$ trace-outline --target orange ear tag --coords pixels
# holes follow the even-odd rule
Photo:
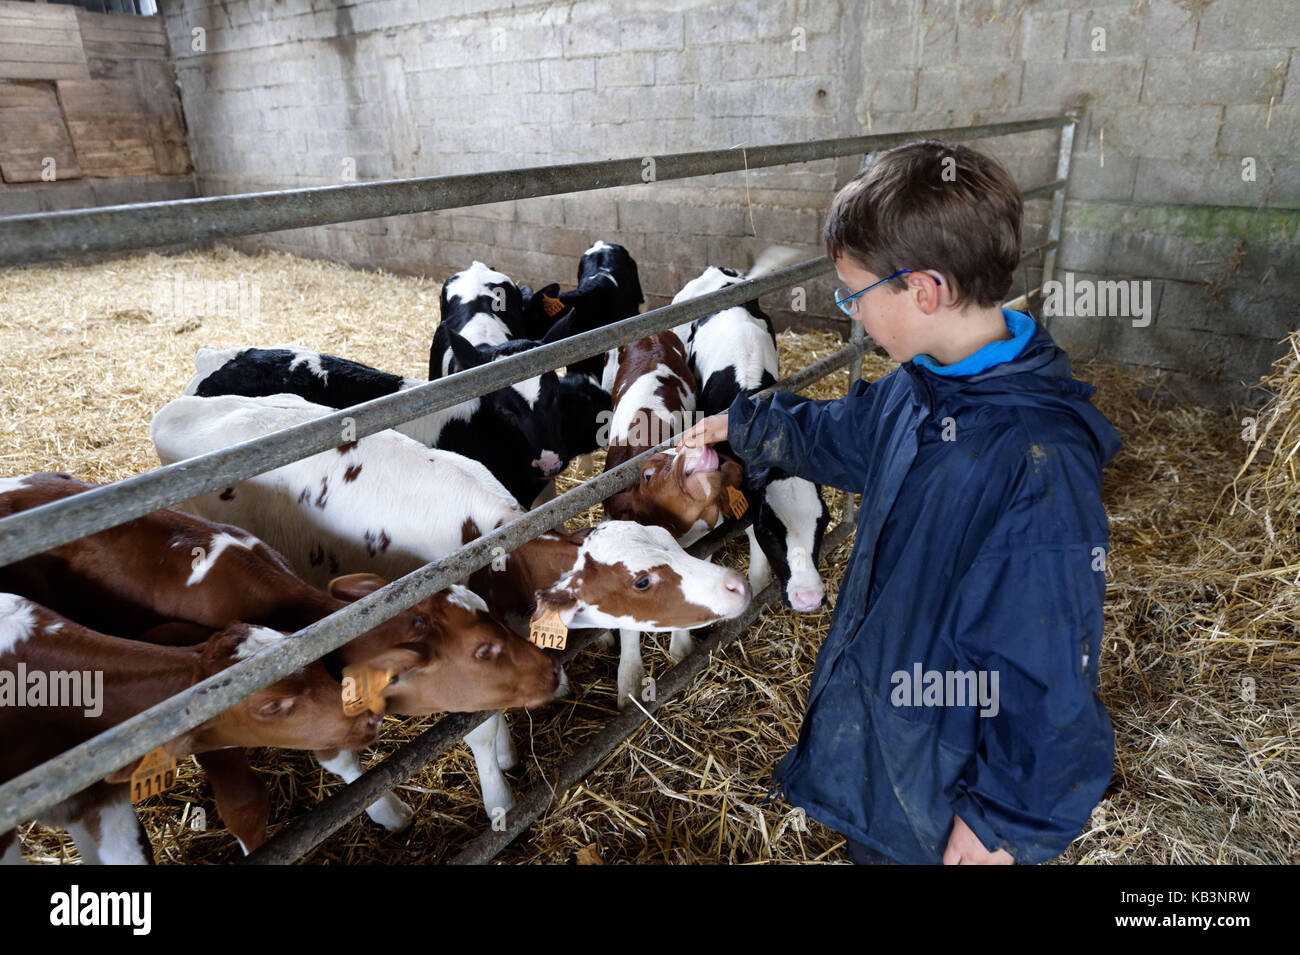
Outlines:
[[[344,714],[350,717],[359,715],[367,710],[382,715],[386,708],[382,693],[393,677],[393,671],[377,669],[360,664],[347,666],[343,670],[342,698]]]
[[[561,299],[542,294],[542,306],[544,311],[549,318],[555,318],[565,307]]]
[[[543,649],[552,649],[561,650],[565,649],[567,638],[567,628],[557,610],[549,609],[534,616],[530,622],[529,640]]]
[[[167,753],[163,747],[159,747],[146,754],[131,775],[130,783],[131,791],[131,801],[135,803],[173,788],[177,780],[177,760]]]
[[[748,504],[744,494],[738,488],[727,486],[727,497],[723,507],[724,511],[734,518],[741,518],[746,512],[748,508]]]

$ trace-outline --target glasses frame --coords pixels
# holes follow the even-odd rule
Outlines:
[[[850,292],[846,286],[837,287],[834,291],[835,302],[842,312],[851,317],[856,314],[857,306],[853,305],[850,309],[849,304],[862,295],[874,288],[902,275],[921,270],[907,268],[900,270],[856,292],[849,294],[840,294]],[[940,279],[935,278],[936,284],[942,284]]]

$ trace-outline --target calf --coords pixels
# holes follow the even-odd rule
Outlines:
[[[7,781],[246,658],[275,649],[283,634],[242,622],[229,625],[194,647],[155,646],[98,633],[16,594],[0,593],[0,674],[42,678],[50,688],[89,671],[102,675],[102,692],[93,715],[84,710],[85,700],[45,699],[39,708],[0,705],[0,784]],[[317,661],[257,691],[235,705],[162,746],[172,760],[231,747],[272,747],[311,750],[364,747],[374,740],[381,718],[369,711],[348,718],[342,710],[340,686]],[[40,822],[67,827],[85,863],[137,864],[153,862],[149,842],[133,811],[128,784],[139,759],[41,814]],[[22,862],[15,831],[0,834],[0,857],[7,863]]]
[[[765,586],[774,568],[781,586],[782,600],[793,609],[806,612],[817,609],[824,602],[825,588],[816,568],[829,515],[820,487],[776,469],[745,469],[745,496],[755,515],[747,531],[750,543],[750,584],[756,592]],[[739,394],[754,394],[777,381],[778,352],[770,318],[760,308],[756,300],[703,317],[677,330],[686,342],[692,369],[702,383],[697,410],[708,415],[726,411]],[[710,267],[674,296],[674,303],[707,294],[746,280],[747,276],[730,269]],[[717,447],[725,454],[731,454],[725,442]],[[749,278],[767,270],[760,264]]]
[[[326,452],[252,478],[226,492],[205,495],[189,503],[202,514],[233,520],[267,535],[309,579],[332,556],[344,569],[401,575],[442,556],[523,513],[505,490],[478,462],[422,446],[389,430],[366,437],[340,452]],[[483,577],[493,586],[489,594],[507,613],[552,609],[539,598],[565,579],[563,618],[567,627],[634,626],[647,630],[690,629],[739,613],[748,602],[748,586],[739,574],[690,557],[666,534],[621,521],[602,525],[600,533],[548,534],[497,557]],[[163,462],[179,460],[321,416],[327,410],[285,394],[274,398],[178,398],[163,408],[153,420],[153,439]],[[631,684],[620,665],[620,692],[625,698]]]
[[[184,394],[205,397],[224,395],[265,396],[290,393],[330,408],[341,409],[428,383],[416,379],[404,378],[352,361],[288,345],[267,348],[245,347],[223,350],[204,347],[195,355],[196,374],[187,385]],[[500,390],[400,424],[397,429],[428,446],[442,448],[479,460],[507,486],[518,501],[532,502],[559,470],[559,455],[544,447],[537,423],[540,419],[523,395],[513,388]]]
[[[0,590],[15,591],[94,627],[121,636],[172,642],[193,637],[168,625],[178,620],[215,630],[236,619],[286,630],[299,630],[386,584],[386,580],[371,573],[337,578],[337,556],[320,554],[313,579],[330,590],[327,594],[300,579],[277,551],[238,527],[214,523],[174,509],[166,509],[80,539],[0,569]],[[431,596],[375,627],[324,658],[337,671],[346,666],[390,675],[392,681],[382,691],[390,709],[405,714],[541,705],[558,690],[562,673],[550,657],[491,617],[479,596],[457,585]],[[0,481],[0,517],[79,493],[93,487],[64,475],[40,474]],[[373,818],[390,828],[403,826],[410,816],[400,802],[389,796],[369,808]],[[261,841],[255,834],[241,837],[247,849]],[[185,401],[254,400],[192,398]],[[331,763],[336,754],[322,754]]]
[[[684,347],[676,334],[667,330],[611,350],[604,370],[605,384],[615,401],[605,465],[608,471],[680,432],[695,408],[695,378],[688,366]],[[721,523],[729,501],[728,494],[742,483],[742,469],[733,461],[722,462],[712,448],[703,447],[680,452],[659,452],[642,463],[637,483],[604,501],[605,513],[612,518],[633,520],[666,528],[683,546],[694,542]],[[639,683],[643,669],[640,653],[640,631],[628,626],[620,629],[620,705],[627,703],[624,690]],[[684,630],[674,630],[670,639],[669,656],[678,663],[694,648],[693,640]]]
[[[454,274],[443,284],[440,294],[440,316],[430,349],[429,380],[447,376],[455,371],[451,339],[454,332],[475,345],[500,345],[509,340],[530,338],[524,322],[522,292],[509,277],[475,260],[468,269]]]
[[[535,293],[526,286],[523,290],[523,324],[532,338],[549,336],[551,340],[558,340],[554,331],[557,326],[563,327],[564,336],[585,333],[636,315],[644,301],[636,263],[624,246],[597,241],[581,258],[578,269],[577,288],[561,293],[558,284],[552,284]],[[568,372],[587,375],[594,381],[600,381],[605,355],[598,354],[568,365]]]
[[[516,413],[525,419],[517,422],[518,428],[537,434],[537,443],[545,449],[534,463],[549,480],[533,500],[534,506],[554,496],[554,476],[561,472],[573,458],[580,455],[589,456],[599,445],[598,436],[602,418],[608,417],[611,407],[610,395],[586,375],[574,373],[559,374],[550,371],[512,386],[524,403]],[[455,356],[452,370],[461,371],[485,365],[492,361],[527,351],[547,342],[524,339],[513,339],[500,344],[475,344],[453,332],[449,339]],[[552,330],[555,335],[563,335],[566,325],[560,324]]]

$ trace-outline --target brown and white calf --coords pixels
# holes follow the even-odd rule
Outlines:
[[[265,536],[309,579],[330,559],[346,570],[365,570],[389,576],[405,574],[520,516],[524,510],[479,462],[422,445],[393,431],[385,431],[257,476],[227,490],[198,497],[187,505],[209,517],[236,522]],[[656,630],[696,628],[737,614],[748,604],[749,587],[741,574],[688,556],[668,534],[619,520],[579,534],[550,534],[498,555],[473,584],[486,588],[504,613],[530,616],[540,609],[556,608],[569,629],[614,626]],[[152,434],[162,462],[177,461],[319,417],[330,410],[289,395],[267,397],[181,397],[166,405],[153,420]],[[498,760],[489,759],[486,741],[466,737],[475,752],[489,812],[508,805],[508,789],[494,766],[509,756],[507,746],[497,741]]]
[[[684,429],[696,407],[696,383],[681,338],[667,330],[624,345],[607,353],[603,384],[611,392],[614,408],[609,430],[605,470],[614,468]],[[667,528],[683,547],[694,542],[722,523],[727,513],[723,506],[730,489],[738,489],[744,476],[735,461],[722,461],[711,447],[654,454],[642,463],[637,483],[604,501],[606,515]],[[645,673],[640,648],[640,629],[620,628],[620,706],[625,706],[631,692],[640,685]],[[695,646],[686,630],[673,630],[668,654],[679,663]]]
[[[101,634],[20,596],[0,592],[0,676],[25,682],[21,706],[6,698],[0,708],[0,784],[11,779],[242,660],[274,649],[284,634],[244,623],[232,623],[199,645],[183,647],[160,646]],[[235,747],[270,747],[313,750],[364,747],[374,740],[382,718],[368,711],[352,717],[345,716],[341,703],[341,687],[319,660],[254,693],[232,707],[163,745],[173,759]],[[148,840],[133,811],[129,789],[131,773],[140,759],[40,814],[40,822],[67,827],[85,862],[115,864],[153,862]],[[93,675],[97,688],[93,711],[85,709],[86,699],[51,692],[56,685],[65,688],[84,675]],[[0,858],[6,863],[22,862],[15,831],[0,834]],[[45,688],[40,705],[31,706],[24,691],[39,682]]]
[[[0,590],[19,593],[95,628],[121,636],[171,642],[193,638],[193,633],[162,626],[180,620],[214,630],[238,619],[292,632],[317,621],[386,584],[385,578],[369,573],[344,576],[317,575],[329,593],[304,582],[277,551],[240,527],[215,523],[175,509],[164,509],[0,569]],[[324,659],[337,673],[349,665],[389,673],[393,681],[382,690],[389,710],[402,715],[540,705],[555,696],[563,673],[552,658],[496,620],[479,597],[461,585],[431,596],[369,630]],[[0,481],[0,517],[83,492],[94,486],[57,474],[40,474]],[[372,818],[391,829],[409,822],[409,812],[397,799],[387,796],[369,807]],[[353,779],[355,756],[319,753],[326,768]],[[259,836],[240,834],[247,850],[260,843]]]

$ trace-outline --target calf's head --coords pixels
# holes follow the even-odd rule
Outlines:
[[[583,536],[573,565],[551,587],[536,593],[537,614],[555,612],[569,628],[602,627],[660,631],[695,628],[741,614],[751,597],[747,580],[737,572],[688,555],[665,528],[614,520],[599,524]]]
[[[724,506],[728,496],[728,488],[739,489],[744,478],[740,465],[730,460],[721,460],[713,447],[704,446],[697,448],[686,448],[679,452],[664,452],[653,455],[642,463],[637,483],[607,499],[605,503],[606,516],[614,520],[650,524],[665,528],[677,539],[690,543],[721,523],[725,514]]]
[[[365,747],[375,739],[382,717],[366,711],[352,718],[343,713],[341,683],[329,675],[324,664],[318,660],[257,691],[188,734],[187,753],[234,746],[251,747],[261,746],[310,750],[337,748],[352,749]],[[274,651],[285,635],[267,628],[237,623],[213,634],[201,648],[202,676],[207,677],[266,650]]]
[[[489,613],[486,604],[468,588],[457,585],[430,596],[344,648],[344,661],[392,674],[383,694],[389,712],[416,717],[436,712],[461,712],[541,705],[554,697],[563,672],[556,661],[535,645],[512,632]],[[372,574],[353,574],[330,581],[330,593],[341,600],[357,600],[388,583]]]

